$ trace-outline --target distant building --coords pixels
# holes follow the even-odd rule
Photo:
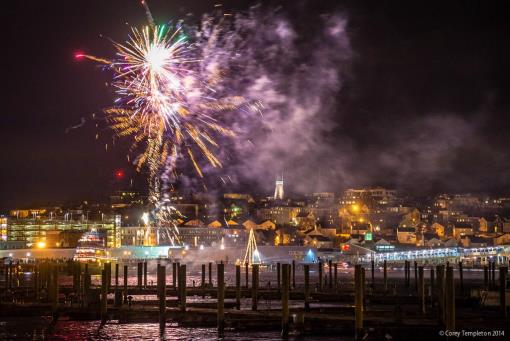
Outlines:
[[[463,235],[460,239],[460,243],[463,247],[468,248],[477,248],[491,246],[493,242],[492,239],[470,235]]]
[[[423,246],[432,248],[441,247],[445,244],[437,237],[433,237],[429,239],[425,239],[424,244]]]
[[[144,201],[144,197],[137,191],[125,190],[116,191],[116,192],[110,196],[110,201],[112,208],[122,208],[127,207],[133,205],[143,205]]]
[[[443,237],[445,236],[445,227],[441,224],[437,223],[433,223],[430,228],[432,232],[433,232],[438,235],[436,236]]]
[[[305,241],[306,245],[307,245],[318,248],[332,248],[334,245],[333,241],[329,237],[323,236],[324,235],[313,233],[315,234],[310,234],[305,237]]]
[[[274,230],[276,229],[276,225],[273,221],[269,220],[265,220],[258,224],[258,229],[261,230]]]
[[[306,230],[315,227],[316,222],[316,218],[314,214],[310,212],[302,211],[296,215],[293,219],[292,223],[300,230]]]
[[[286,224],[290,224],[296,216],[300,213],[303,208],[294,206],[275,206],[271,207],[264,207],[257,209],[256,214],[257,218],[263,220],[270,220],[279,226]]]
[[[391,190],[380,187],[364,189],[349,189],[344,192],[344,196],[341,201],[352,203],[364,202],[365,203],[374,203],[378,205],[388,205],[393,203],[397,197],[397,193],[395,190]]]
[[[398,227],[397,232],[397,239],[400,244],[416,244],[417,240],[416,233],[416,231],[414,227]]]
[[[372,232],[372,227],[370,223],[366,222],[357,222],[355,221],[351,223],[350,234],[366,235],[368,233]]]
[[[252,229],[256,230],[258,228],[258,224],[256,224],[253,220],[249,219],[248,219],[243,222],[242,221],[242,225],[248,232],[251,228]]]
[[[510,233],[504,233],[495,237],[493,240],[494,245],[510,245]]]
[[[510,219],[504,218],[502,222],[502,232],[505,233],[510,232]]]
[[[463,236],[470,236],[474,235],[474,231],[473,226],[469,223],[454,223],[453,226],[453,237],[457,239],[459,239]]]
[[[395,250],[395,246],[386,240],[382,238],[375,242],[374,244],[375,250],[378,252],[392,252]]]

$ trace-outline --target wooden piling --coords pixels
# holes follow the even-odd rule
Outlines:
[[[33,273],[34,279],[33,277],[34,291],[34,296],[36,303],[39,299],[40,295],[40,279],[39,266],[35,264]]]
[[[101,320],[101,324],[105,324],[107,320],[107,272],[106,268],[102,268],[101,281],[101,299],[100,304],[101,308],[100,310]]]
[[[338,265],[335,261],[334,266],[334,289],[337,290],[338,288]]]
[[[435,285],[435,271],[433,266],[431,266],[430,269],[430,280],[431,292],[432,294],[435,290],[434,291]]]
[[[295,272],[296,266],[295,260],[292,260],[292,270],[291,268],[292,274],[292,288],[296,288],[295,276]]]
[[[6,264],[4,266],[3,264],[4,270],[4,291],[6,291],[8,290],[9,276],[9,266],[10,265]]]
[[[73,291],[74,293],[78,293],[80,280],[79,277],[79,268],[78,270],[79,263],[74,261],[73,260],[70,264],[69,262],[69,270],[71,271],[73,279]]]
[[[12,287],[12,282],[13,268],[13,264],[12,260],[9,261],[8,270],[8,283],[7,288],[10,290]]]
[[[172,286],[175,290],[177,287],[177,265],[174,261],[172,264]]]
[[[143,287],[146,288],[147,288],[147,261],[146,259],[143,263]]]
[[[119,265],[117,262],[115,265],[115,288],[117,289],[119,285]]]
[[[304,305],[305,311],[309,311],[310,310],[310,306],[309,289],[309,266],[310,265],[306,264],[304,266],[304,282],[305,280],[304,287]]]
[[[107,277],[106,278],[107,292],[109,291],[111,287],[112,269],[111,262],[108,262],[104,264],[106,272]]]
[[[388,261],[384,260],[383,265],[383,277],[384,287],[384,291],[386,292],[388,291],[387,280],[387,262]]]
[[[91,280],[91,275],[88,270],[88,264],[86,263],[83,277],[83,303],[84,307],[87,307],[89,303],[90,292]]]
[[[139,290],[143,289],[142,288],[143,265],[140,261],[137,265],[137,285]]]
[[[289,293],[290,285],[289,281],[290,277],[290,273],[289,264],[283,264],[282,271],[283,278],[282,295],[281,299],[282,305],[282,328],[281,335],[283,338],[287,338],[289,334]]]
[[[328,281],[328,287],[330,291],[332,290],[333,286],[333,281],[332,270],[333,272],[332,265],[332,260],[329,260],[328,263],[328,274],[329,272]]]
[[[128,291],[128,265],[124,265],[123,270],[123,288],[124,286],[123,293],[123,299],[124,303],[127,303]]]
[[[499,282],[500,280],[499,286],[500,306],[501,312],[503,317],[507,317],[506,295],[507,277],[508,268],[506,267],[500,267],[499,270]]]
[[[416,261],[414,261],[414,280],[415,288],[415,292],[418,292],[418,266]]]
[[[488,266],[486,265],[484,265],[484,288],[487,290],[489,286],[489,273]]]
[[[279,293],[281,289],[281,265],[278,261],[277,266],[277,289]]]
[[[372,258],[371,263],[371,286],[373,289],[375,282],[375,262]]]
[[[205,264],[202,264],[201,267],[201,288],[204,289],[205,289],[206,285],[205,281],[206,279],[206,268]]]
[[[236,309],[239,310],[240,310],[241,300],[241,267],[238,263],[238,265],[236,265]]]
[[[158,264],[157,271],[157,284],[159,304],[159,319],[160,335],[164,335],[166,326],[166,267]]]
[[[212,281],[212,263],[210,262],[209,261],[208,266],[209,274],[208,272],[209,278],[209,286],[211,287],[213,286]]]
[[[319,261],[318,264],[318,290],[319,292],[322,291],[323,275],[323,266],[322,261]]]
[[[455,330],[455,294],[454,279],[453,268],[449,266],[446,269],[445,292],[445,325],[446,329],[451,331]]]
[[[249,264],[247,263],[245,263],[245,286],[247,290],[249,286]]]
[[[491,285],[493,289],[496,288],[495,271],[496,273],[496,261],[493,261],[492,264],[492,283]]]
[[[421,313],[424,314],[426,313],[426,308],[425,304],[426,302],[425,287],[424,274],[424,270],[423,266],[419,266],[418,269],[418,295],[420,299],[421,305]]]
[[[355,265],[354,281],[355,299],[355,340],[361,340],[363,336],[362,331],[363,333],[363,299],[362,276],[362,269],[361,265]]]
[[[217,295],[218,300],[217,305],[217,324],[219,338],[224,336],[225,321],[224,316],[224,304],[225,292],[224,269],[224,264],[217,264],[217,286],[218,290]],[[237,273],[238,266],[236,266],[236,275]],[[237,284],[237,278],[236,281]]]
[[[362,306],[364,312],[366,309],[366,272],[364,267],[361,267],[361,284],[363,300],[363,304]]]
[[[492,261],[489,260],[488,263],[488,288],[489,290],[492,289]]]
[[[436,265],[437,281],[437,295],[438,313],[438,317],[440,321],[444,321],[444,298],[445,292],[444,271],[444,266],[442,265],[438,265],[437,267]]]
[[[179,267],[179,271],[178,278],[180,285],[179,284],[180,298],[180,306],[181,312],[185,312],[186,310],[186,275],[186,265],[180,265]]]
[[[463,273],[463,265],[462,261],[459,261],[458,264],[459,269],[460,293],[462,295],[464,294],[464,290]]]
[[[56,319],[58,315],[59,295],[59,279],[58,281],[59,274],[59,270],[58,266],[54,263],[52,270],[52,310],[53,318]]]
[[[409,287],[409,274],[408,272],[409,264],[407,260],[405,260],[404,263],[404,272],[405,286],[408,287]]]
[[[258,301],[258,297],[259,277],[259,265],[257,264],[252,264],[252,310],[256,311],[257,309]]]

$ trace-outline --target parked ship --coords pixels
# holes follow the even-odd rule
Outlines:
[[[79,241],[73,258],[77,261],[88,263],[91,271],[95,268],[100,268],[102,263],[114,261],[116,259],[112,257],[106,247],[106,234],[94,228],[83,234]]]

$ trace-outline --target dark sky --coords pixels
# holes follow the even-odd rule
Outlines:
[[[283,1],[268,3],[268,7],[282,5],[281,11],[301,12],[301,26],[314,25],[314,15],[340,9],[346,16],[352,52],[349,71],[338,97],[338,125],[332,134],[345,138],[355,152],[345,166],[347,171],[360,174],[344,186],[382,185],[427,192],[439,191],[503,193],[510,192],[509,160],[510,131],[508,78],[510,74],[510,24],[504,8],[489,1],[401,1],[347,2],[314,0],[306,2]],[[100,71],[91,63],[77,63],[73,58],[74,51],[86,51],[98,55],[111,55],[111,45],[98,34],[123,39],[128,31],[125,21],[135,25],[145,24],[144,12],[137,0],[32,1],[17,0],[2,5],[3,42],[2,57],[4,90],[2,97],[0,189],[0,209],[72,200],[103,197],[118,185],[113,175],[116,169],[125,169],[126,181],[133,176],[138,184],[143,184],[143,177],[137,176],[125,157],[126,143],[117,143],[112,150],[112,133],[101,127],[99,141],[95,141],[96,127],[89,120],[83,127],[66,132],[66,128],[80,124],[81,119],[111,104],[114,95],[104,86],[110,75]],[[153,1],[149,2],[155,18],[180,17],[191,11],[196,14],[212,11],[214,1]],[[224,1],[224,8],[243,9],[256,2]],[[111,147],[106,153],[105,142]],[[403,167],[394,167],[401,161]]]

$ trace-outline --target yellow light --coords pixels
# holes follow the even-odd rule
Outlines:
[[[40,241],[37,243],[37,247],[40,248],[44,248],[46,247],[46,243],[42,241]]]
[[[351,207],[353,211],[357,212],[358,210],[359,212],[359,206],[357,204],[353,204]]]

